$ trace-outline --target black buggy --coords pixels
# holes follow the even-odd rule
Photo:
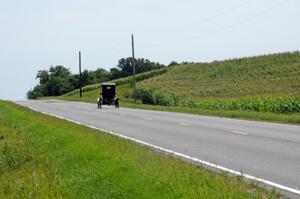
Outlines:
[[[116,93],[116,84],[114,83],[103,83],[101,84],[102,90],[101,94],[100,92],[100,97],[97,101],[98,109],[101,109],[102,107],[102,105],[113,105],[117,108],[119,108],[119,98],[117,98],[115,97]]]

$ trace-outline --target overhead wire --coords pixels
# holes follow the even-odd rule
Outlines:
[[[232,12],[233,11],[237,9],[245,6],[254,1],[252,0],[245,0],[247,1],[243,1],[243,2],[236,5],[232,6],[228,8],[223,9],[219,11],[215,14],[202,18],[196,21],[196,22],[189,25],[187,25],[183,27],[180,28],[182,29],[187,29],[192,28],[196,25],[200,23],[207,23],[216,19],[218,19],[217,18]],[[148,33],[144,34],[139,34],[139,37],[147,37],[155,35],[155,33]],[[165,34],[169,34],[170,30],[168,33],[159,33],[160,35]]]
[[[193,39],[202,38],[202,39],[210,37],[216,34],[227,30],[235,27],[241,24],[245,23],[263,15],[264,15],[272,10],[273,10],[284,4],[288,3],[291,0],[282,0],[275,4],[265,9],[264,9],[258,13],[255,14],[243,19],[237,21],[233,23],[222,27],[214,31],[208,32],[204,34],[201,34],[193,36],[189,36],[189,38],[195,38]],[[176,41],[177,42],[171,41],[168,41],[164,42],[160,42],[156,43],[156,46],[164,45],[172,43],[173,44],[186,43],[186,41],[180,41],[182,42]]]
[[[238,21],[236,22],[223,27],[213,32],[208,33],[207,36],[212,36],[212,35],[223,31],[229,29],[234,28],[234,27],[244,23],[252,20],[263,15],[264,15],[272,10],[273,10],[284,4],[285,4],[290,0],[283,0],[278,3],[272,6],[267,8],[256,14],[246,18]]]

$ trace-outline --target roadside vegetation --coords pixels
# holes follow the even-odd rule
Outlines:
[[[0,198],[206,198],[280,198],[279,194],[274,191],[269,191],[259,186],[254,182],[246,182],[240,177],[234,177],[224,173],[215,173],[203,167],[192,164],[170,157],[134,143],[93,129],[41,114],[5,101],[0,101]]]
[[[300,52],[292,52],[290,53],[284,53],[214,62],[210,63],[201,63],[173,64],[171,67],[140,74],[137,77],[137,90],[138,104],[133,104],[133,81],[132,77],[114,80],[118,84],[117,93],[121,99],[121,105],[130,107],[182,112],[228,117],[270,121],[296,124],[300,124]],[[78,90],[59,97],[57,99],[72,100],[77,100],[95,103],[96,98],[99,96],[99,84],[95,84],[84,88],[83,98],[79,99]]]

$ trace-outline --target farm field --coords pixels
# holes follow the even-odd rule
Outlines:
[[[121,106],[125,106],[135,108],[162,110],[228,117],[270,121],[296,124],[300,124],[300,52],[292,52],[244,58],[207,63],[183,65],[176,66],[161,70],[149,72],[145,74],[139,74],[137,77],[138,104],[133,104],[133,99],[132,78],[125,78],[113,81],[118,84],[117,94],[121,99]],[[85,88],[83,98],[79,99],[77,90],[62,96],[57,99],[72,100],[79,100],[94,103],[99,95],[99,85],[92,85]]]
[[[140,87],[150,89],[155,89],[165,94],[180,96],[196,100],[211,99],[225,99],[249,97],[256,96],[267,97],[271,96],[275,97],[284,96],[300,96],[300,52],[285,53],[261,56],[237,59],[221,61],[217,61],[210,63],[184,65],[171,68],[166,73],[144,81],[140,83]]]
[[[0,178],[0,198],[117,198],[277,198],[281,197],[274,191],[268,191],[253,182],[246,183],[239,177],[232,177],[225,173],[215,173],[202,167],[187,163],[154,151],[150,149],[99,131],[41,114],[8,102],[0,101]]]

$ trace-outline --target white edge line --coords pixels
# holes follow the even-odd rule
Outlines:
[[[201,160],[197,158],[190,156],[161,147],[142,141],[126,136],[107,130],[96,127],[86,124],[70,119],[60,116],[49,113],[30,107],[26,106],[28,108],[37,112],[48,115],[74,123],[92,128],[92,129],[99,130],[103,132],[111,134],[122,138],[128,140],[138,143],[145,146],[151,147],[151,148],[165,152],[169,154],[177,156],[193,162],[208,166],[209,167],[223,171],[252,180],[281,189],[287,191],[300,195],[300,190],[299,190],[267,180],[260,178],[247,174],[224,167],[216,164]]]

